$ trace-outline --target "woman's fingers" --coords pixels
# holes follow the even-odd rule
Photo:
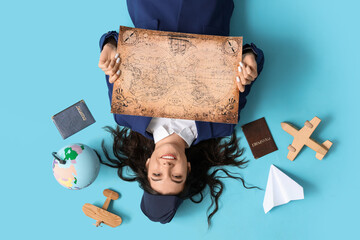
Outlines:
[[[245,80],[246,81],[250,81],[250,82],[254,80],[255,78],[251,75],[253,74],[251,69],[250,66],[249,66],[244,63],[241,62],[239,63],[242,71],[240,72],[242,73]]]
[[[111,59],[107,59],[106,61],[101,63],[101,65],[99,62],[99,68],[103,70],[104,72],[106,70],[111,61]]]
[[[119,75],[120,77],[120,72],[122,71],[118,70],[117,71],[117,72],[109,77],[109,83],[114,83],[117,79],[118,81]]]
[[[117,52],[115,56],[112,60],[111,58],[111,63],[108,68],[109,71],[111,69],[114,68],[114,66],[118,63],[119,63],[120,60],[119,55]]]
[[[242,86],[241,80],[238,75],[236,78],[237,85],[240,92],[244,92],[245,90],[245,88],[243,84]]]
[[[113,46],[113,44],[107,43],[103,48],[101,52],[98,65],[101,70],[105,72],[106,73],[104,74],[111,75],[118,70],[113,70],[117,63],[116,61],[119,56],[119,55],[116,51],[116,46]]]
[[[107,75],[112,76],[115,74],[119,71],[120,63],[121,62],[120,58],[118,58],[115,60],[115,64],[113,68],[109,70],[109,74]]]
[[[111,59],[109,65],[108,63],[107,69],[106,67],[104,71],[106,75],[112,75],[111,72],[111,71],[113,68],[115,64],[115,59]]]
[[[246,78],[241,72],[242,77],[241,75],[241,81],[244,86],[247,85],[251,84],[251,80],[246,79]]]
[[[244,75],[243,72],[244,71],[240,72],[239,71],[239,75],[241,83],[244,87],[247,85],[248,85],[252,82],[248,80],[247,80]]]
[[[245,69],[246,71],[252,79],[251,81],[253,81],[257,76],[257,72],[253,70],[253,67],[252,69],[249,65],[245,67],[247,68]]]
[[[106,61],[106,59],[104,59],[100,58],[99,61],[98,66],[101,70]]]
[[[255,55],[252,53],[247,53],[243,55],[243,57],[242,62],[244,66],[244,71],[245,69],[247,79],[251,79],[251,81],[255,80],[258,76],[256,59]]]
[[[109,59],[107,55],[107,53],[102,51],[100,55],[98,66],[99,68],[103,69],[105,65],[105,64]]]
[[[106,69],[105,74],[111,76],[115,74],[119,69],[121,60],[119,56],[117,55],[116,54],[116,58],[113,59],[111,63],[110,63],[108,68]]]
[[[116,59],[111,59],[111,61],[107,69],[107,71],[111,70],[115,65],[116,63]]]
[[[245,90],[244,78],[242,73],[242,69],[241,66],[238,66],[238,76],[236,77],[238,88],[240,92],[244,92]]]
[[[109,75],[109,81],[110,83],[114,83],[119,78],[121,70],[119,69],[121,60],[119,54],[117,53],[114,58],[114,64],[111,70],[109,70],[110,74]]]
[[[245,86],[251,84],[251,83],[252,82],[245,77],[249,74],[245,74],[245,65],[241,62],[240,61],[238,68],[238,75],[236,79],[237,79],[237,84],[240,92],[244,92],[245,90]]]
[[[115,74],[119,69],[121,61],[120,57],[117,57],[115,61],[115,65],[113,69],[113,74]]]

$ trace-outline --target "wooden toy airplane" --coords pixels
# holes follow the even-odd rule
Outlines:
[[[316,152],[316,158],[320,160],[325,156],[332,145],[332,142],[328,140],[321,144],[317,142],[310,138],[311,135],[317,127],[321,121],[318,117],[314,117],[310,122],[308,121],[305,122],[305,126],[299,130],[291,124],[283,122],[281,124],[282,128],[288,133],[294,137],[292,144],[288,146],[289,152],[287,158],[293,161],[305,144],[307,146]]]
[[[115,200],[119,198],[119,194],[109,189],[104,189],[103,193],[107,198],[104,204],[103,204],[102,208],[100,208],[88,203],[84,204],[82,209],[86,216],[90,217],[98,221],[94,224],[97,228],[102,223],[103,223],[112,227],[116,227],[120,225],[122,221],[121,217],[107,211],[107,209],[111,201],[111,200]]]

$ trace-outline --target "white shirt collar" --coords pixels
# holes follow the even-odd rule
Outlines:
[[[159,141],[174,133],[180,136],[186,143],[188,148],[194,142],[198,135],[195,121],[189,120],[178,119],[160,118],[153,118],[150,122],[146,130],[153,134],[155,145]]]

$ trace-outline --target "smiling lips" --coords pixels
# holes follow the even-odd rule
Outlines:
[[[163,159],[172,160],[176,160],[176,157],[174,155],[170,154],[167,154],[160,157]]]

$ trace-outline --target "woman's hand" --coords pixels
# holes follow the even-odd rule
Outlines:
[[[109,42],[105,44],[102,51],[101,52],[98,67],[102,70],[103,70],[106,75],[109,75],[109,83],[113,83],[119,78],[120,74],[119,65],[120,67],[120,58],[118,53],[117,52],[116,44],[115,40],[110,40]]]
[[[257,68],[257,64],[256,62],[254,53],[249,52],[243,55],[243,59],[242,62],[239,62],[238,71],[238,75],[236,78],[238,88],[240,92],[244,92],[245,90],[245,86],[250,84],[255,80],[258,75]]]

